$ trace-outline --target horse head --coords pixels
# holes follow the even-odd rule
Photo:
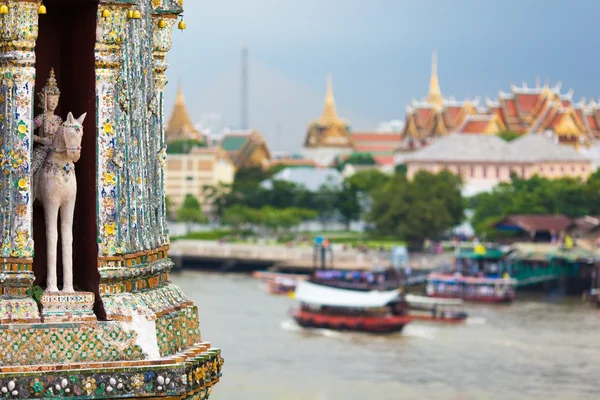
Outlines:
[[[82,114],[79,118],[75,119],[70,111],[66,120],[62,126],[62,136],[64,141],[67,158],[75,163],[79,160],[81,153],[81,144],[83,133],[83,123],[87,114],[87,113]]]

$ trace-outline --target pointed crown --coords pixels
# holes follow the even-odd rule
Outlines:
[[[437,70],[437,53],[435,50],[432,55],[432,60],[431,75],[429,91],[428,98],[427,97],[428,102],[434,104],[439,105],[443,105],[443,99],[440,88],[438,79]]]
[[[321,124],[328,125],[338,123],[342,123],[337,114],[333,92],[331,75],[328,75],[327,84],[327,89],[326,93],[324,109],[322,115],[320,119]]]
[[[46,109],[46,100],[48,95],[55,95],[60,96],[60,89],[58,88],[57,81],[55,77],[54,69],[51,68],[48,80],[47,80],[46,84],[42,89],[40,93],[38,93],[39,99],[39,106],[44,109]]]

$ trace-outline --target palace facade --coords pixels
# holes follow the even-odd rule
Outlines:
[[[438,138],[454,132],[472,134],[496,134],[501,132],[510,131],[520,134],[552,132],[558,139],[561,144],[570,145],[576,149],[592,147],[595,138],[600,137],[600,105],[593,101],[588,103],[583,99],[578,103],[573,103],[573,90],[562,93],[560,83],[552,87],[538,84],[529,88],[525,82],[521,86],[511,85],[511,91],[507,93],[500,91],[497,100],[485,99],[485,105],[480,106],[479,99],[459,101],[452,99],[446,99],[442,96],[437,73],[437,62],[435,52],[433,58],[429,93],[426,99],[412,102],[406,109],[406,121],[402,136],[400,148],[405,151],[415,150],[431,143]]]
[[[544,134],[527,134],[511,142],[507,142],[496,135],[473,135],[454,133],[441,138],[431,145],[405,156],[404,161],[407,167],[407,174],[410,179],[421,170],[436,173],[447,170],[462,177],[464,184],[463,192],[466,196],[489,190],[501,182],[509,182],[513,173],[524,180],[535,175],[551,179],[568,177],[586,180],[592,172],[592,161],[571,147],[559,144],[557,138]]]

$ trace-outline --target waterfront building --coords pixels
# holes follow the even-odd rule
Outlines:
[[[512,173],[522,178],[529,178],[535,175],[551,179],[568,177],[586,180],[592,172],[592,162],[569,146],[560,145],[556,139],[543,134],[527,134],[511,142],[507,142],[496,135],[470,134],[461,134],[455,133],[439,139],[432,144],[420,150],[404,156],[403,161],[406,165],[408,177],[412,178],[420,169],[436,173],[444,170],[448,170],[462,177],[464,183],[463,194],[470,195],[489,190],[499,183],[509,181]]]
[[[269,166],[272,156],[267,143],[262,135],[256,130],[249,130],[247,131],[234,131],[226,133],[220,143],[220,148],[224,150],[229,156],[235,165],[236,169],[244,167],[256,167],[265,168]]]
[[[210,202],[206,199],[207,187],[214,187],[220,184],[229,185],[234,182],[236,167],[227,153],[220,148],[208,148],[196,147],[186,153],[178,154],[169,153],[166,166],[165,182],[166,194],[173,202],[175,207],[181,206],[187,194],[197,198],[201,204],[203,213],[212,212]]]
[[[549,242],[558,242],[559,238],[564,236],[570,228],[574,226],[574,221],[566,215],[558,214],[540,214],[524,215],[517,214],[510,215],[495,223],[493,227],[499,231],[512,232],[513,236],[510,238],[514,241]]]
[[[437,139],[452,133],[493,134],[509,131],[519,134],[552,132],[558,139],[561,144],[569,145],[578,150],[588,148],[594,145],[594,138],[600,137],[600,105],[593,101],[586,103],[585,99],[578,103],[573,103],[573,90],[562,93],[560,83],[552,87],[548,85],[529,87],[524,83],[520,86],[512,85],[509,93],[500,91],[497,100],[486,99],[483,108],[479,104],[479,100],[469,101],[457,101],[453,99],[446,99],[442,96],[437,75],[437,60],[434,52],[429,93],[426,99],[419,101],[414,100],[406,109],[406,120],[400,145],[401,151],[413,151],[430,144]]]
[[[181,86],[179,86],[177,90],[176,100],[165,131],[166,142],[171,142],[181,140],[196,140],[201,142],[205,142],[205,138],[192,122],[186,107],[185,100]]]
[[[166,55],[171,46],[171,32],[183,12],[181,0],[32,1],[5,0],[0,7],[0,143],[0,194],[5,200],[0,207],[1,244],[0,249],[0,385],[3,397],[16,399],[49,398],[105,399],[138,398],[206,399],[219,379],[222,362],[220,351],[201,338],[197,308],[170,279],[169,236],[165,219],[164,178],[165,142],[162,107],[166,83]],[[49,153],[39,145],[40,137],[53,141]],[[62,251],[57,250],[57,229],[61,229]],[[38,182],[33,172],[43,164]],[[41,110],[35,110],[34,100],[39,96]],[[43,206],[33,203],[36,193]]]

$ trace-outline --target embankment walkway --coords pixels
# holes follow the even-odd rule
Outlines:
[[[210,269],[224,271],[249,271],[266,268],[277,271],[286,272],[308,272],[315,267],[313,257],[313,248],[308,246],[289,247],[284,245],[232,243],[222,243],[215,241],[189,240],[178,240],[171,243],[170,256],[177,263],[183,266],[198,269]],[[333,255],[333,267],[339,269],[369,270],[376,266],[387,267],[390,263],[390,253],[386,251],[374,251],[362,252],[355,249],[345,249],[341,246],[334,246]],[[412,270],[430,270],[450,263],[452,259],[452,253],[435,254],[414,253],[409,256]]]

